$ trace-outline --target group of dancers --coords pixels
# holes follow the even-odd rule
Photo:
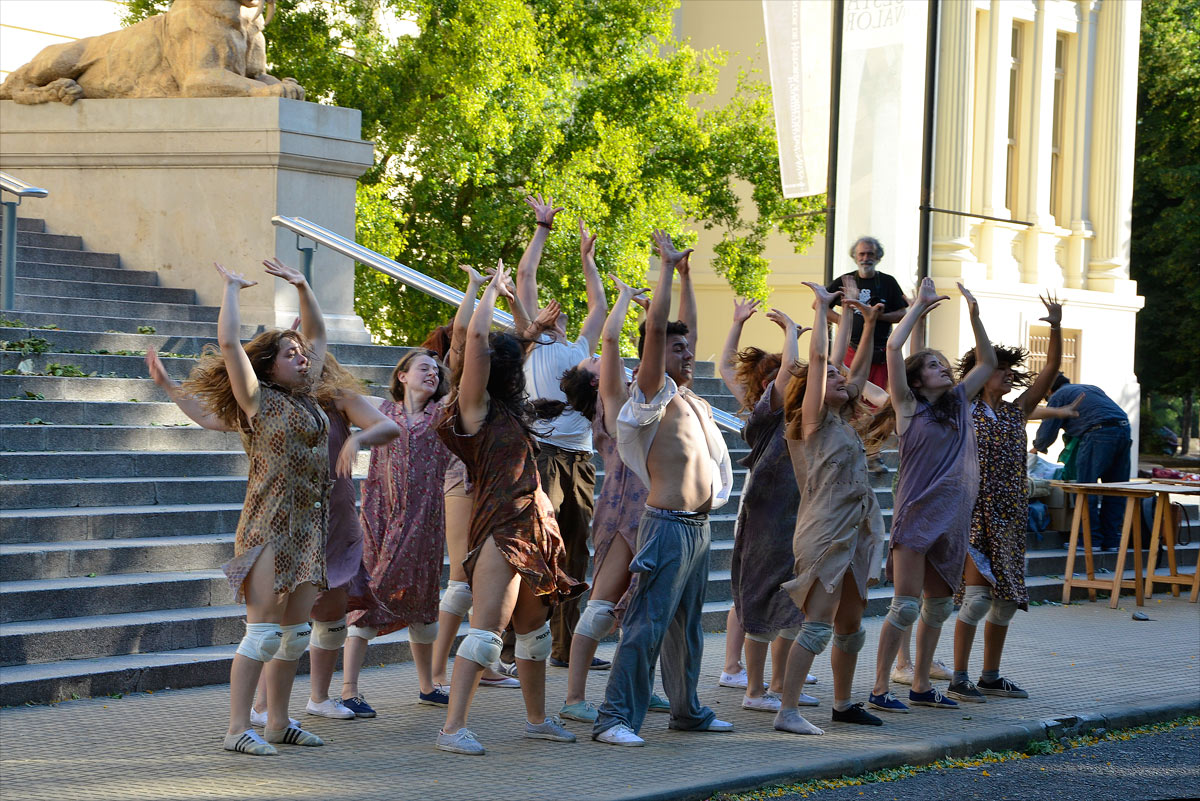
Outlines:
[[[296,286],[301,316],[293,330],[269,330],[241,344],[238,294],[254,280],[216,265],[225,282],[217,337],[183,385],[172,381],[153,352],[147,358],[152,378],[200,426],[239,433],[250,463],[246,498],[226,575],[246,613],[246,629],[231,666],[231,711],[224,749],[254,755],[275,754],[277,744],[317,746],[324,742],[287,714],[298,658],[309,651],[312,675],[308,714],[334,718],[375,717],[358,683],[370,640],[406,627],[420,686],[418,701],[446,709],[436,748],[477,756],[486,750],[466,724],[478,687],[520,687],[525,706],[524,737],[574,743],[564,719],[588,724],[594,741],[636,747],[648,711],[665,711],[674,730],[731,731],[697,696],[710,542],[708,515],[734,495],[731,457],[707,403],[691,390],[697,323],[688,258],[662,230],[653,235],[661,266],[654,292],[610,278],[617,293],[610,310],[594,257],[595,239],[580,222],[580,252],[589,308],[577,341],[566,338],[567,319],[554,300],[539,308],[536,276],[542,248],[560,210],[539,196],[527,199],[536,214],[535,234],[514,275],[502,262],[486,276],[465,265],[466,289],[455,317],[397,363],[385,399],[363,394],[363,385],[328,353],[322,311],[302,274],[272,258],[265,271]],[[732,566],[731,655],[746,647],[743,708],[772,713],[776,731],[822,734],[799,710],[820,702],[803,692],[813,661],[832,643],[833,723],[882,725],[873,711],[908,713],[910,705],[951,708],[991,696],[1028,697],[998,671],[1005,635],[1016,610],[1025,607],[1025,424],[1058,374],[1061,304],[1044,298],[1051,337],[1046,366],[1033,379],[1022,369],[1026,352],[989,343],[975,299],[961,284],[977,345],[954,366],[937,350],[902,351],[919,320],[944,300],[925,278],[886,343],[887,387],[870,382],[872,347],[859,347],[843,368],[854,315],[860,340],[870,342],[884,306],[863,301],[849,274],[836,292],[815,283],[811,330],[773,308],[767,315],[783,332],[778,355],[747,348],[723,375],[744,407],[748,473],[740,498]],[[863,703],[852,692],[868,590],[878,580],[884,525],[868,462],[894,434],[900,455],[886,573],[896,590],[879,639],[874,686]],[[935,646],[958,598],[953,675],[945,695],[929,681]],[[620,639],[600,706],[585,698],[597,644],[620,627]],[[917,643],[906,704],[890,691],[893,665],[914,622]],[[620,355],[621,333],[633,304],[644,309],[632,382]],[[559,715],[546,714],[546,660],[571,671]],[[362,448],[372,449],[359,512],[350,472]],[[967,666],[976,629],[985,620],[983,671],[972,682]],[[502,299],[512,309],[514,328],[495,331],[493,312]],[[738,302],[728,354],[755,306]],[[588,603],[578,610],[588,564],[588,533],[595,553]],[[593,448],[603,460],[604,480],[593,510]],[[339,649],[344,652],[341,696],[328,693]],[[668,319],[676,275],[681,283],[680,320]],[[447,661],[461,623],[470,616],[447,682]],[[450,581],[440,594],[443,548],[450,554]],[[775,653],[770,687],[763,682],[768,647]],[[1014,386],[1029,387],[1014,403],[1002,400]],[[800,359],[800,336],[810,330],[807,360]],[[653,693],[657,666],[667,698]]]

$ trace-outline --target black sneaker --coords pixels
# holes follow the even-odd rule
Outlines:
[[[971,681],[967,680],[965,681],[952,681],[946,691],[946,695],[959,701],[974,703],[984,703],[987,699]]]
[[[863,703],[859,702],[852,705],[844,711],[840,711],[835,708],[832,711],[832,721],[837,722],[876,726],[883,726],[883,720],[866,711]]]
[[[980,692],[985,695],[1003,697],[1028,699],[1029,693],[1005,677],[992,681],[988,681],[981,678],[976,684]]]

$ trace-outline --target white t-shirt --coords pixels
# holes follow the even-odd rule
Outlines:
[[[573,343],[556,342],[544,345],[536,345],[526,359],[524,365],[527,392],[531,400],[544,399],[566,402],[567,398],[560,388],[562,374],[592,354],[586,340],[582,336]],[[581,414],[568,406],[560,417],[547,421],[537,421],[536,428],[550,432],[546,436],[538,438],[558,448],[589,453],[593,451],[591,422]]]

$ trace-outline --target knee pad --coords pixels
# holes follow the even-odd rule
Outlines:
[[[775,637],[775,632],[759,633],[755,633],[745,632],[745,639],[760,643],[770,643]]]
[[[976,585],[969,585],[965,588],[962,602],[957,615],[957,620],[969,626],[976,627],[992,607],[993,603],[990,588],[986,586]]]
[[[833,624],[814,621],[805,621],[800,628],[800,632],[795,643],[814,654],[820,654],[826,649],[833,636]]]
[[[987,617],[987,621],[995,626],[1007,627],[1010,623],[1018,608],[1016,601],[1002,600],[993,600],[990,612]]]
[[[927,598],[923,599],[920,611],[921,620],[928,626],[940,629],[953,610],[953,597]]]
[[[275,623],[247,623],[245,634],[235,652],[251,659],[265,663],[271,660],[279,649],[282,641],[282,634],[280,625]]]
[[[471,628],[466,636],[459,645],[456,655],[485,667],[490,666],[500,658],[503,642],[499,634],[491,631]]]
[[[539,628],[525,634],[516,634],[515,656],[520,659],[535,661],[545,661],[550,655],[552,648],[552,636],[548,621]]]
[[[313,621],[310,641],[311,645],[324,650],[333,651],[339,650],[343,645],[347,636],[347,621],[345,616],[336,621]]]
[[[915,596],[893,596],[886,619],[891,625],[902,631],[907,631],[917,619],[920,613],[920,602]]]
[[[778,631],[777,636],[788,640],[795,641],[799,635],[800,631],[800,627],[796,627],[794,628],[786,628]]]
[[[296,624],[281,626],[282,635],[280,647],[275,657],[284,661],[297,661],[306,650],[310,642],[312,630],[310,623],[305,622]]]
[[[423,623],[413,622],[408,625],[409,637],[410,643],[423,644],[431,644],[435,642],[437,638],[439,629],[438,623],[435,621],[431,623]]]
[[[348,636],[362,639],[368,642],[378,636],[378,629],[374,627],[351,625],[348,628]]]
[[[616,626],[616,619],[613,612],[615,606],[613,602],[598,600],[589,600],[579,619],[574,631],[575,634],[585,636],[597,641],[602,640],[610,634]]]
[[[465,582],[450,580],[440,602],[439,610],[464,618],[470,610],[472,605],[472,594],[469,584]]]
[[[856,632],[849,634],[838,634],[834,635],[833,640],[835,647],[847,654],[856,654],[861,651],[865,643],[866,637],[865,629],[860,627]]]

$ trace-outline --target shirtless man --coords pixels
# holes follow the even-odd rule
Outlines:
[[[617,421],[618,451],[624,461],[650,490],[638,537],[638,551],[629,567],[637,582],[622,622],[623,633],[592,738],[612,745],[639,746],[645,742],[638,736],[651,695],[653,670],[661,649],[663,683],[671,705],[670,728],[695,731],[732,731],[732,724],[716,719],[712,710],[700,705],[696,691],[703,647],[702,606],[708,578],[710,537],[707,513],[727,502],[733,481],[729,455],[706,402],[684,387],[691,380],[695,361],[684,323],[667,323],[675,270],[686,269],[691,250],[679,252],[665,232],[656,231],[654,237],[661,259],[660,279],[647,315],[642,357],[637,379]]]

